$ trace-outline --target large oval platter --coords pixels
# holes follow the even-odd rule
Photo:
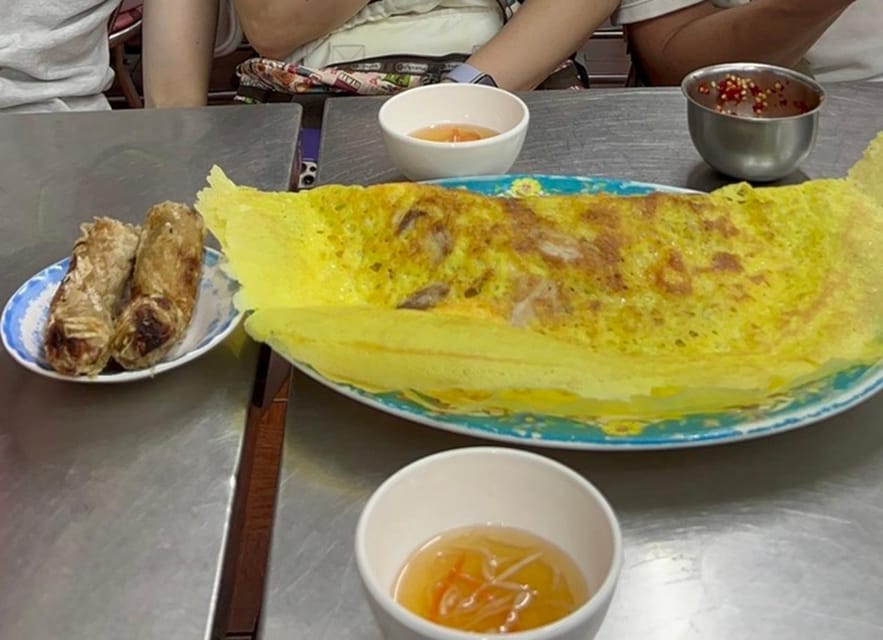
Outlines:
[[[855,367],[771,398],[760,406],[640,422],[601,416],[595,421],[579,421],[529,413],[501,416],[458,415],[432,411],[398,393],[377,394],[328,380],[303,363],[294,362],[295,366],[309,376],[350,398],[380,410],[417,423],[453,432],[495,440],[545,447],[591,450],[640,450],[682,448],[734,442],[783,432],[814,423],[836,415],[871,397],[883,387],[883,362],[869,367]],[[658,191],[684,194],[687,190],[663,185],[605,178],[535,175],[504,175],[440,180],[433,183],[453,188],[462,188],[489,195],[510,196],[609,193],[619,195],[641,195]]]

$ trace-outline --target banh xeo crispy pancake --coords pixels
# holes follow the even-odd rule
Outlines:
[[[742,183],[703,195],[655,194],[644,196],[578,195],[502,199],[422,184],[390,184],[368,187],[327,186],[300,193],[266,193],[233,185],[216,167],[196,204],[229,259],[229,269],[243,286],[236,305],[254,312],[245,323],[249,334],[290,358],[310,365],[326,377],[374,391],[404,391],[434,408],[462,412],[532,411],[578,418],[608,415],[656,417],[756,403],[777,392],[852,365],[874,363],[883,358],[883,202],[874,185],[883,165],[879,143],[846,179],[813,181],[797,186],[754,188]]]

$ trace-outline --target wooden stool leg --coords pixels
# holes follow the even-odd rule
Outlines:
[[[131,108],[142,108],[143,106],[141,99],[130,73],[124,57],[124,45],[120,44],[111,50],[113,61],[112,62],[116,77],[122,91],[128,103]]]

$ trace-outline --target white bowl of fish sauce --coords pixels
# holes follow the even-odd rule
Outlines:
[[[387,153],[395,166],[408,178],[414,181],[463,176],[503,174],[511,168],[521,151],[529,123],[529,109],[519,97],[502,89],[484,85],[449,83],[443,83],[407,90],[387,100],[380,109],[378,119]]]
[[[363,509],[356,531],[355,551],[357,566],[375,618],[386,640],[473,640],[494,636],[524,640],[584,640],[594,637],[602,624],[615,589],[622,562],[622,540],[617,518],[602,494],[584,478],[567,467],[541,455],[502,447],[471,447],[447,451],[418,460],[395,473],[376,490]]]

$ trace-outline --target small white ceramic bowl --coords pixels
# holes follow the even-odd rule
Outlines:
[[[386,640],[475,640],[490,636],[454,630],[429,622],[399,605],[391,596],[396,577],[411,554],[434,537],[449,530],[472,525],[494,524],[520,528],[549,540],[568,553],[584,575],[592,595],[583,606],[557,622],[536,629],[504,635],[509,640],[585,640],[595,636],[605,616],[617,582],[622,560],[622,542],[618,522],[608,502],[592,484],[564,465],[537,454],[501,447],[475,447],[450,450],[421,459],[396,472],[375,491],[363,510],[356,531],[355,553],[358,569],[376,620]]]
[[[387,152],[396,167],[410,180],[424,180],[472,175],[503,174],[511,168],[520,153],[528,129],[529,111],[524,102],[515,95],[499,88],[472,84],[443,83],[407,90],[385,101],[379,112],[379,123]],[[440,124],[467,124],[489,128],[500,133],[492,137],[470,142],[434,142],[414,138],[410,134],[423,128]]]

